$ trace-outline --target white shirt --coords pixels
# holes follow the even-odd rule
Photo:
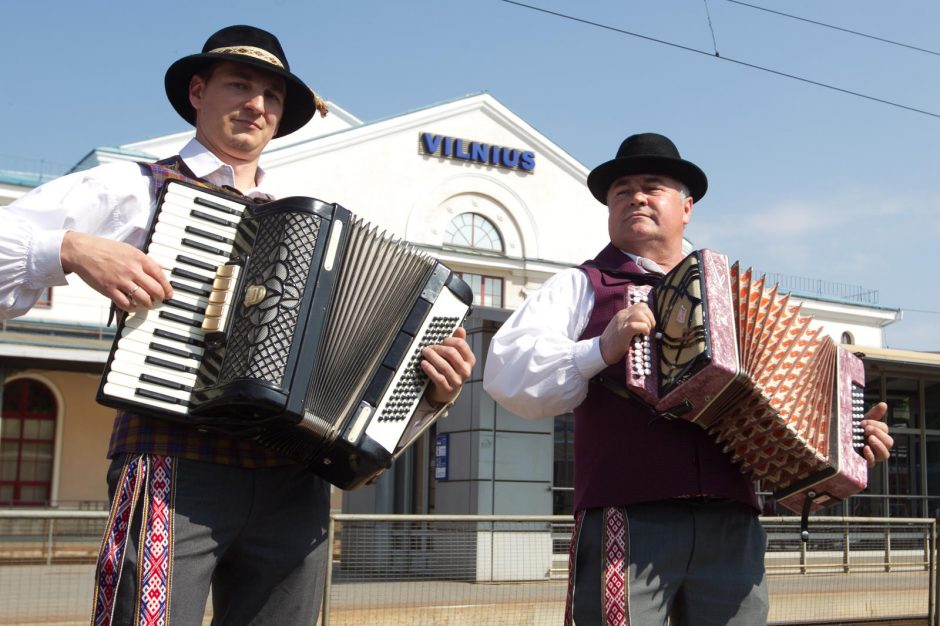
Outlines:
[[[607,367],[601,354],[599,337],[578,341],[590,318],[594,303],[594,294],[588,275],[576,268],[570,268],[559,273],[549,279],[513,313],[492,339],[486,361],[483,380],[484,389],[499,403],[514,413],[526,418],[549,417],[569,412],[582,403],[587,394],[590,379]],[[659,269],[653,261],[625,253],[645,269]]]
[[[47,287],[68,284],[59,257],[64,234],[71,230],[128,243],[139,248],[145,243],[155,203],[150,177],[135,162],[120,162],[100,166],[61,177],[35,188],[8,206],[0,208],[0,290],[0,319],[8,319],[27,312]],[[180,152],[180,156],[196,176],[218,186],[234,186],[234,171],[193,138]],[[259,167],[255,187],[244,195],[274,195],[263,189],[264,173]]]

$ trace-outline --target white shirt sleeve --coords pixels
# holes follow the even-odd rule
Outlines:
[[[572,268],[555,275],[517,309],[491,340],[484,371],[484,389],[498,402],[510,411],[527,418],[549,417],[569,412],[581,403],[587,394],[589,380],[606,367],[600,352],[599,338],[578,341],[593,311],[594,294],[588,278],[580,269]]]
[[[8,319],[27,312],[47,287],[67,284],[60,260],[61,244],[66,231],[73,230],[128,243],[141,247],[145,240],[152,207],[150,178],[144,174],[136,163],[125,162],[106,165],[61,177],[37,187],[8,206],[0,209],[0,319]]]

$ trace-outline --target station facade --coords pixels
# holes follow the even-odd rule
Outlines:
[[[422,248],[461,274],[474,291],[474,309],[466,325],[479,365],[454,407],[374,484],[334,496],[335,508],[358,513],[563,514],[571,512],[573,416],[528,421],[499,407],[482,388],[482,371],[489,340],[512,310],[554,273],[593,257],[606,243],[606,208],[595,201],[585,186],[588,169],[489,94],[477,94],[366,124],[334,103],[329,116],[271,144],[261,164],[283,192],[339,203],[378,228]],[[54,287],[30,313],[0,326],[0,368],[4,380],[0,440],[0,506],[105,507],[105,453],[114,413],[93,400],[113,338],[107,301],[78,281],[66,287]],[[896,445],[893,459],[872,472],[869,489],[837,508],[848,515],[926,516],[940,509],[940,355],[885,349],[883,328],[900,320],[901,311],[863,302],[794,291],[792,297],[835,339],[863,356],[867,373],[866,402],[888,400]],[[190,131],[92,151],[73,170],[119,160],[150,161],[174,155],[194,134]],[[13,201],[39,182],[27,173],[0,172],[0,205]],[[775,512],[771,498],[767,500],[767,513]]]

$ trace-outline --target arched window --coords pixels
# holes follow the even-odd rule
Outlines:
[[[846,331],[841,334],[841,343],[846,345],[850,345],[854,344],[854,337],[850,332]]]
[[[478,213],[463,213],[452,219],[445,232],[445,243],[461,247],[502,253],[504,249],[502,238],[496,226],[488,219]]]
[[[0,505],[47,505],[51,497],[51,489],[57,408],[54,396],[47,386],[37,380],[22,378],[5,385],[3,390],[2,429],[0,436]]]

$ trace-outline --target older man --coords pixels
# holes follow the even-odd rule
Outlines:
[[[113,500],[112,515],[99,562],[93,624],[167,623],[180,625],[201,624],[211,583],[215,624],[316,624],[328,557],[325,543],[329,510],[329,485],[307,469],[249,440],[204,433],[187,425],[121,412],[116,419],[108,453],[113,462],[107,476]],[[201,52],[175,61],[165,75],[165,88],[173,108],[196,129],[195,137],[175,156],[154,166],[118,162],[66,176],[39,187],[0,212],[5,226],[0,235],[0,318],[26,312],[46,287],[65,284],[65,275],[73,272],[123,310],[146,309],[173,296],[164,268],[142,252],[163,180],[174,178],[197,182],[223,192],[265,201],[273,197],[258,159],[270,140],[296,131],[326,106],[291,70],[277,37],[252,26],[231,26],[212,34]],[[453,336],[425,349],[422,366],[432,382],[421,409],[430,414],[455,399],[475,360],[461,328]],[[141,509],[145,512],[125,521],[124,516]]]
[[[611,380],[625,380],[624,357],[634,335],[650,335],[656,322],[646,303],[624,305],[624,289],[629,282],[652,282],[683,260],[683,232],[707,187],[707,176],[694,164],[681,158],[673,142],[660,134],[649,133],[630,136],[621,144],[616,157],[592,170],[587,183],[596,200],[608,206],[609,243],[593,261],[555,275],[514,313],[492,340],[484,374],[484,387],[496,400],[519,415],[530,418],[547,417],[571,411],[575,412],[575,499],[576,529],[572,539],[572,573],[567,620],[581,626],[608,624],[684,624],[753,626],[767,621],[767,597],[763,563],[765,541],[752,484],[703,429],[687,421],[659,419],[644,406],[591,381],[602,372]],[[864,424],[869,439],[864,453],[870,464],[887,458],[892,442],[882,421],[887,406],[879,404],[870,411]]]

